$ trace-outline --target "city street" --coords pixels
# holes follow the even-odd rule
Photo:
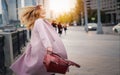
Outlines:
[[[77,68],[73,66],[70,67],[70,71],[65,75],[120,75],[120,35],[108,34],[96,34],[96,31],[91,31],[87,33],[85,32],[83,27],[69,27],[67,31],[67,35],[63,34],[61,38],[62,38],[63,41],[67,51],[69,59],[72,60],[77,63],[81,65],[81,68]],[[102,29],[106,29],[108,27],[106,27]],[[55,75],[59,75],[61,74],[57,74]],[[105,33],[107,33],[106,31]]]
[[[28,72],[29,74],[46,74],[46,70],[44,70],[44,66],[37,66],[35,65],[39,62],[39,58],[41,59],[40,60],[42,59],[44,55],[44,51],[41,50],[43,49],[50,50],[54,49],[58,50],[61,49],[61,54],[65,54],[62,48],[63,46],[61,43],[56,36],[49,25],[51,24],[59,34],[58,34],[63,42],[67,51],[68,59],[75,62],[81,66],[80,68],[74,67],[76,66],[71,66],[69,67],[69,71],[65,75],[120,75],[120,0],[65,0],[0,0],[0,75],[14,75],[13,70],[9,68],[25,51],[28,44],[31,42],[31,45],[28,46],[28,51],[25,52],[28,53],[28,59],[33,61],[26,61],[27,57],[26,59],[25,57],[25,63],[28,63],[28,64],[23,64],[22,68],[15,67],[16,72],[20,68],[19,73],[20,73],[24,74]],[[20,64],[18,60],[18,65],[21,64],[22,58],[20,62]],[[51,43],[51,42],[55,41],[54,42],[53,47]],[[36,63],[32,64],[32,63],[35,59]],[[54,75],[62,75],[64,74],[57,74],[57,73]],[[40,58],[36,57],[40,54]],[[43,63],[39,63],[39,65],[43,65]],[[31,51],[30,56],[29,55],[29,51]],[[29,62],[30,62],[30,67],[29,69]],[[24,58],[25,54],[24,56],[23,54],[23,60]],[[43,69],[43,70],[38,69],[40,68]],[[36,73],[34,73],[35,70]],[[63,34],[62,32],[63,29]]]
[[[68,72],[64,75],[120,75],[120,35],[113,34],[112,30],[112,27],[103,27],[104,34],[96,34],[96,31],[89,31],[87,34],[84,30],[84,27],[76,26],[72,26],[74,27],[68,27],[68,29],[66,34],[65,36],[64,31],[61,37],[61,38],[66,48],[69,60],[71,60],[81,65],[81,68],[77,68],[73,66],[71,66],[69,72]],[[26,50],[25,49],[24,47],[22,51]],[[58,75],[63,75],[61,74],[55,74]],[[8,72],[7,75],[10,75]]]

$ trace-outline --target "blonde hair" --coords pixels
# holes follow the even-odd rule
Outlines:
[[[39,18],[43,18],[44,16],[41,14],[44,12],[42,6],[43,5],[39,5],[35,6],[27,6],[23,8],[20,8],[18,9],[19,13],[18,11],[19,18],[21,22],[21,24],[25,25],[28,29],[29,29],[33,28],[35,20]]]

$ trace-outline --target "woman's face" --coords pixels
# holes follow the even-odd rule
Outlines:
[[[45,9],[42,7],[41,6],[41,11],[40,15],[43,17],[47,16],[46,15]]]

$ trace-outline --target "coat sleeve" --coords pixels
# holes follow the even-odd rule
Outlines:
[[[44,24],[42,20],[37,20],[36,22],[35,20],[35,25],[36,29],[39,34],[39,36],[43,44],[46,49],[48,48],[52,48],[52,46],[49,38],[45,29],[45,28]]]

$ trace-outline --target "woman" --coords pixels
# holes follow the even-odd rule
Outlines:
[[[50,23],[44,19],[45,15],[45,12],[42,6],[40,5],[36,5],[38,6],[33,7],[35,6],[29,7],[25,7],[20,9],[19,14],[20,20],[22,24],[26,25],[27,28],[32,30],[32,33],[30,43],[27,47],[26,51],[24,52],[22,56],[13,63],[10,68],[17,74],[15,75],[54,75],[51,73],[47,72],[45,67],[43,63],[43,61],[44,57],[47,52],[51,52],[52,51],[60,55],[61,57],[66,58],[67,58],[67,56],[64,45],[63,44],[57,33],[56,33],[54,29]]]

